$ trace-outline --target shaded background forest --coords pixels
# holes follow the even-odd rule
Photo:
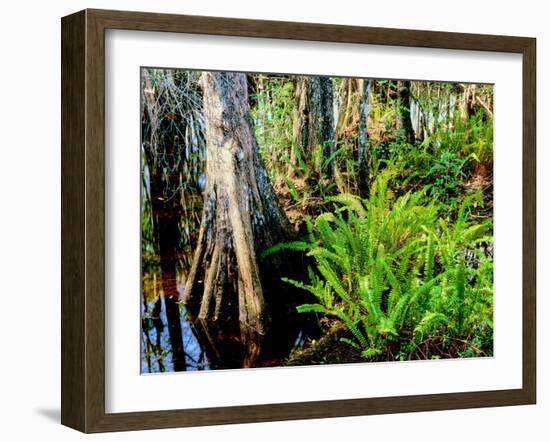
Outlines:
[[[276,291],[286,290],[293,299],[284,301],[290,308],[279,313],[288,320],[270,339],[251,339],[258,348],[250,353],[250,338],[243,339],[242,330],[208,329],[197,325],[196,316],[181,302],[199,242],[207,182],[207,139],[201,71],[143,69],[142,74],[142,342],[142,372],[177,371],[197,369],[480,356],[492,355],[492,211],[493,93],[490,85],[256,74],[245,75],[249,119],[260,157],[279,204],[294,230],[291,239],[257,250],[261,260],[283,254],[283,261],[297,254],[304,271],[282,274],[283,282]]]

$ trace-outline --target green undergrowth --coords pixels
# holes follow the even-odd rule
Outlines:
[[[442,203],[431,197],[431,186],[396,197],[391,189],[391,181],[395,174],[387,170],[380,173],[373,184],[369,198],[363,200],[351,194],[341,194],[326,198],[334,210],[306,219],[308,234],[302,240],[277,245],[265,251],[264,256],[285,249],[307,254],[311,260],[306,281],[283,279],[289,284],[309,292],[313,302],[298,306],[298,312],[341,320],[349,334],[340,341],[359,350],[365,360],[409,359],[418,357],[463,356],[483,356],[492,354],[492,309],[493,295],[492,220],[473,221],[470,216],[475,205],[480,203],[479,195],[473,194],[463,199],[454,219],[450,219]]]

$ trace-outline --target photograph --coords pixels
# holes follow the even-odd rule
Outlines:
[[[404,439],[408,442],[467,441],[534,441],[549,440],[550,385],[540,374],[550,370],[550,326],[544,320],[549,308],[550,266],[550,171],[550,131],[544,123],[550,119],[550,25],[541,2],[465,2],[447,7],[433,0],[372,5],[368,2],[224,1],[24,0],[4,3],[1,33],[3,42],[2,171],[3,330],[8,333],[0,377],[3,417],[0,441],[129,442],[159,438],[166,442],[190,439],[269,442]],[[34,288],[25,299],[24,283]]]
[[[293,74],[209,71],[151,67],[141,67],[141,373],[387,362],[493,357],[493,85],[397,79],[352,78]]]

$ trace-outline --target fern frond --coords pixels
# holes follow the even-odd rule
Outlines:
[[[434,330],[435,327],[439,325],[444,324],[450,322],[446,315],[436,312],[429,312],[428,310],[418,324],[414,329],[414,334],[419,336],[422,340],[424,335]]]
[[[364,348],[368,346],[368,342],[366,338],[356,325],[346,313],[342,309],[334,310],[334,314],[340,319],[342,320],[348,329],[359,342],[362,347]]]
[[[435,246],[433,235],[429,233],[428,238],[425,256],[424,275],[425,279],[431,279],[433,275],[434,266]]]
[[[366,211],[362,203],[360,198],[354,195],[345,193],[340,194],[332,197],[327,198],[327,200],[333,202],[337,203],[346,208],[356,213],[362,217],[366,216]]]
[[[455,288],[457,300],[458,307],[457,324],[458,330],[461,331],[463,327],[464,322],[465,310],[465,298],[465,285],[466,281],[465,272],[464,262],[461,260],[459,260],[456,270],[455,283]]]
[[[268,256],[283,250],[296,251],[306,251],[310,249],[311,245],[310,243],[302,241],[291,241],[293,242],[279,243],[274,245],[268,248],[261,253],[261,258],[264,258]]]
[[[357,343],[350,339],[343,337],[341,339],[340,337],[340,342],[346,343],[347,344],[356,349],[360,349],[361,348]]]
[[[303,304],[298,306],[297,305],[296,310],[300,313],[309,313],[313,312],[317,313],[330,314],[330,312],[323,306],[319,304]]]

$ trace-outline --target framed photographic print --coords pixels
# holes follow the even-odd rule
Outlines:
[[[96,432],[528,404],[536,403],[535,309],[535,194],[535,40],[530,38],[95,10],[85,10],[62,19],[62,423],[85,432]]]

